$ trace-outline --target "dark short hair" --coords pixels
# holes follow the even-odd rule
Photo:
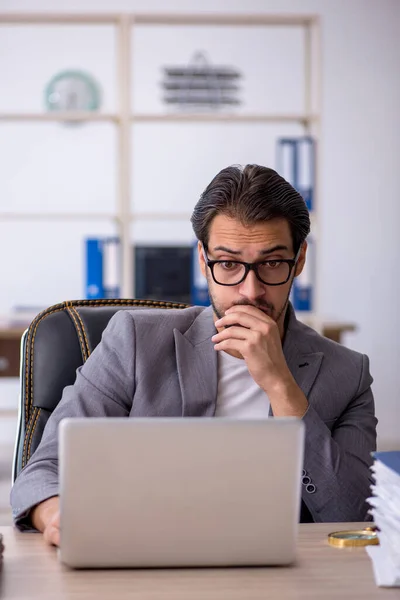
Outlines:
[[[278,218],[286,219],[290,227],[294,251],[297,252],[310,232],[310,218],[308,209],[301,195],[282,177],[273,169],[253,164],[242,166],[230,166],[220,171],[213,179],[202,194],[193,211],[191,218],[192,227],[197,238],[207,247],[211,223],[215,216],[222,214],[241,221],[245,226]]]

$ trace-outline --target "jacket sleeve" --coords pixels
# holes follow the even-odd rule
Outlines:
[[[120,311],[111,320],[104,332],[101,341],[83,366],[78,369],[75,384],[65,388],[61,400],[47,422],[40,444],[28,463],[18,476],[11,491],[11,503],[14,522],[19,529],[32,529],[29,516],[32,508],[39,503],[59,493],[58,470],[58,427],[61,420],[67,417],[125,417],[129,415],[132,405],[135,383],[135,340],[134,321],[131,314],[126,311]]]
[[[306,428],[302,497],[315,522],[340,522],[369,520],[366,498],[370,495],[371,476],[370,469],[372,462],[371,454],[376,448],[376,430],[377,420],[374,413],[374,401],[371,388],[372,378],[369,372],[369,362],[367,357],[363,355],[358,388],[354,397],[350,398],[346,408],[332,426],[332,431],[321,419],[311,404],[303,418]]]

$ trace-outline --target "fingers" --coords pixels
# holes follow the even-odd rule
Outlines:
[[[230,313],[215,322],[216,328],[229,327],[239,325],[243,328],[253,328],[257,325],[257,321],[253,316],[243,313]]]
[[[230,338],[231,339],[226,339],[214,345],[214,350],[219,351],[223,351],[227,352],[232,351],[239,352],[242,358],[245,358],[249,350],[249,345],[245,340],[241,340]]]
[[[237,344],[233,345],[221,344],[229,339],[235,341],[241,341],[246,342],[246,351],[248,352],[256,348],[261,345],[264,338],[267,339],[274,335],[273,328],[277,329],[276,323],[255,307],[247,306],[243,306],[233,307],[226,312],[225,316],[215,322],[216,327],[221,330],[212,337],[215,350],[240,350]],[[242,309],[236,312],[235,308]],[[248,309],[253,309],[251,314]]]
[[[60,529],[54,526],[50,525],[45,529],[43,536],[47,544],[57,546],[57,548],[60,544]]]
[[[59,547],[60,545],[60,529],[58,528],[54,528],[54,530],[52,534],[51,542],[54,546]]]
[[[226,312],[225,316],[215,322],[215,326],[219,329],[223,327],[227,327],[232,328],[232,326],[240,325],[242,328],[246,328],[250,330],[260,330],[267,334],[271,327],[276,327],[275,322],[268,318],[264,319],[260,318],[256,315],[241,311],[237,312]]]
[[[251,331],[251,330],[241,326],[232,326],[227,329],[224,329],[213,336],[212,337],[212,341],[216,344],[224,340],[232,338],[239,340],[246,340],[255,333]]]
[[[52,522],[55,516],[59,511],[59,496],[53,496],[35,506],[32,511],[32,514],[31,518],[34,528],[44,533],[44,531],[48,525]]]
[[[227,315],[234,312],[236,313],[252,315],[256,318],[265,322],[269,322],[274,323],[273,319],[262,309],[251,305],[234,305],[228,309],[225,313]]]
[[[237,327],[233,326],[223,330],[212,337],[212,341],[214,342],[214,350],[228,349],[228,345],[220,345],[224,342],[231,341],[234,345],[229,344],[229,348],[239,350],[238,342],[244,343],[247,350],[256,349],[262,341],[262,334],[258,331],[251,330],[243,327]]]
[[[59,546],[60,544],[60,516],[58,511],[48,524],[45,529],[43,533],[45,541],[50,545]]]

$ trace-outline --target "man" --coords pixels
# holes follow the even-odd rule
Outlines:
[[[99,345],[82,368],[78,370],[75,384],[66,388],[61,401],[49,420],[39,447],[17,479],[11,497],[16,524],[22,528],[33,527],[43,532],[47,542],[59,545],[59,526],[57,431],[60,420],[68,416],[222,416],[236,418],[257,418],[294,416],[303,419],[306,428],[301,521],[360,521],[368,518],[365,500],[369,493],[370,454],[376,443],[376,419],[367,357],[328,340],[296,320],[289,299],[293,279],[301,273],[305,263],[310,222],[308,211],[302,197],[273,170],[255,165],[248,165],[244,168],[230,167],[222,170],[208,186],[194,209],[191,221],[198,240],[198,253],[201,270],[207,278],[212,308],[193,307],[182,310],[120,311],[110,322]]]

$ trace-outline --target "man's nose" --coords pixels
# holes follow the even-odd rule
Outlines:
[[[254,271],[250,270],[247,275],[245,279],[239,286],[239,290],[240,294],[250,300],[254,300],[264,295],[265,291],[265,287],[263,283],[258,280]]]

